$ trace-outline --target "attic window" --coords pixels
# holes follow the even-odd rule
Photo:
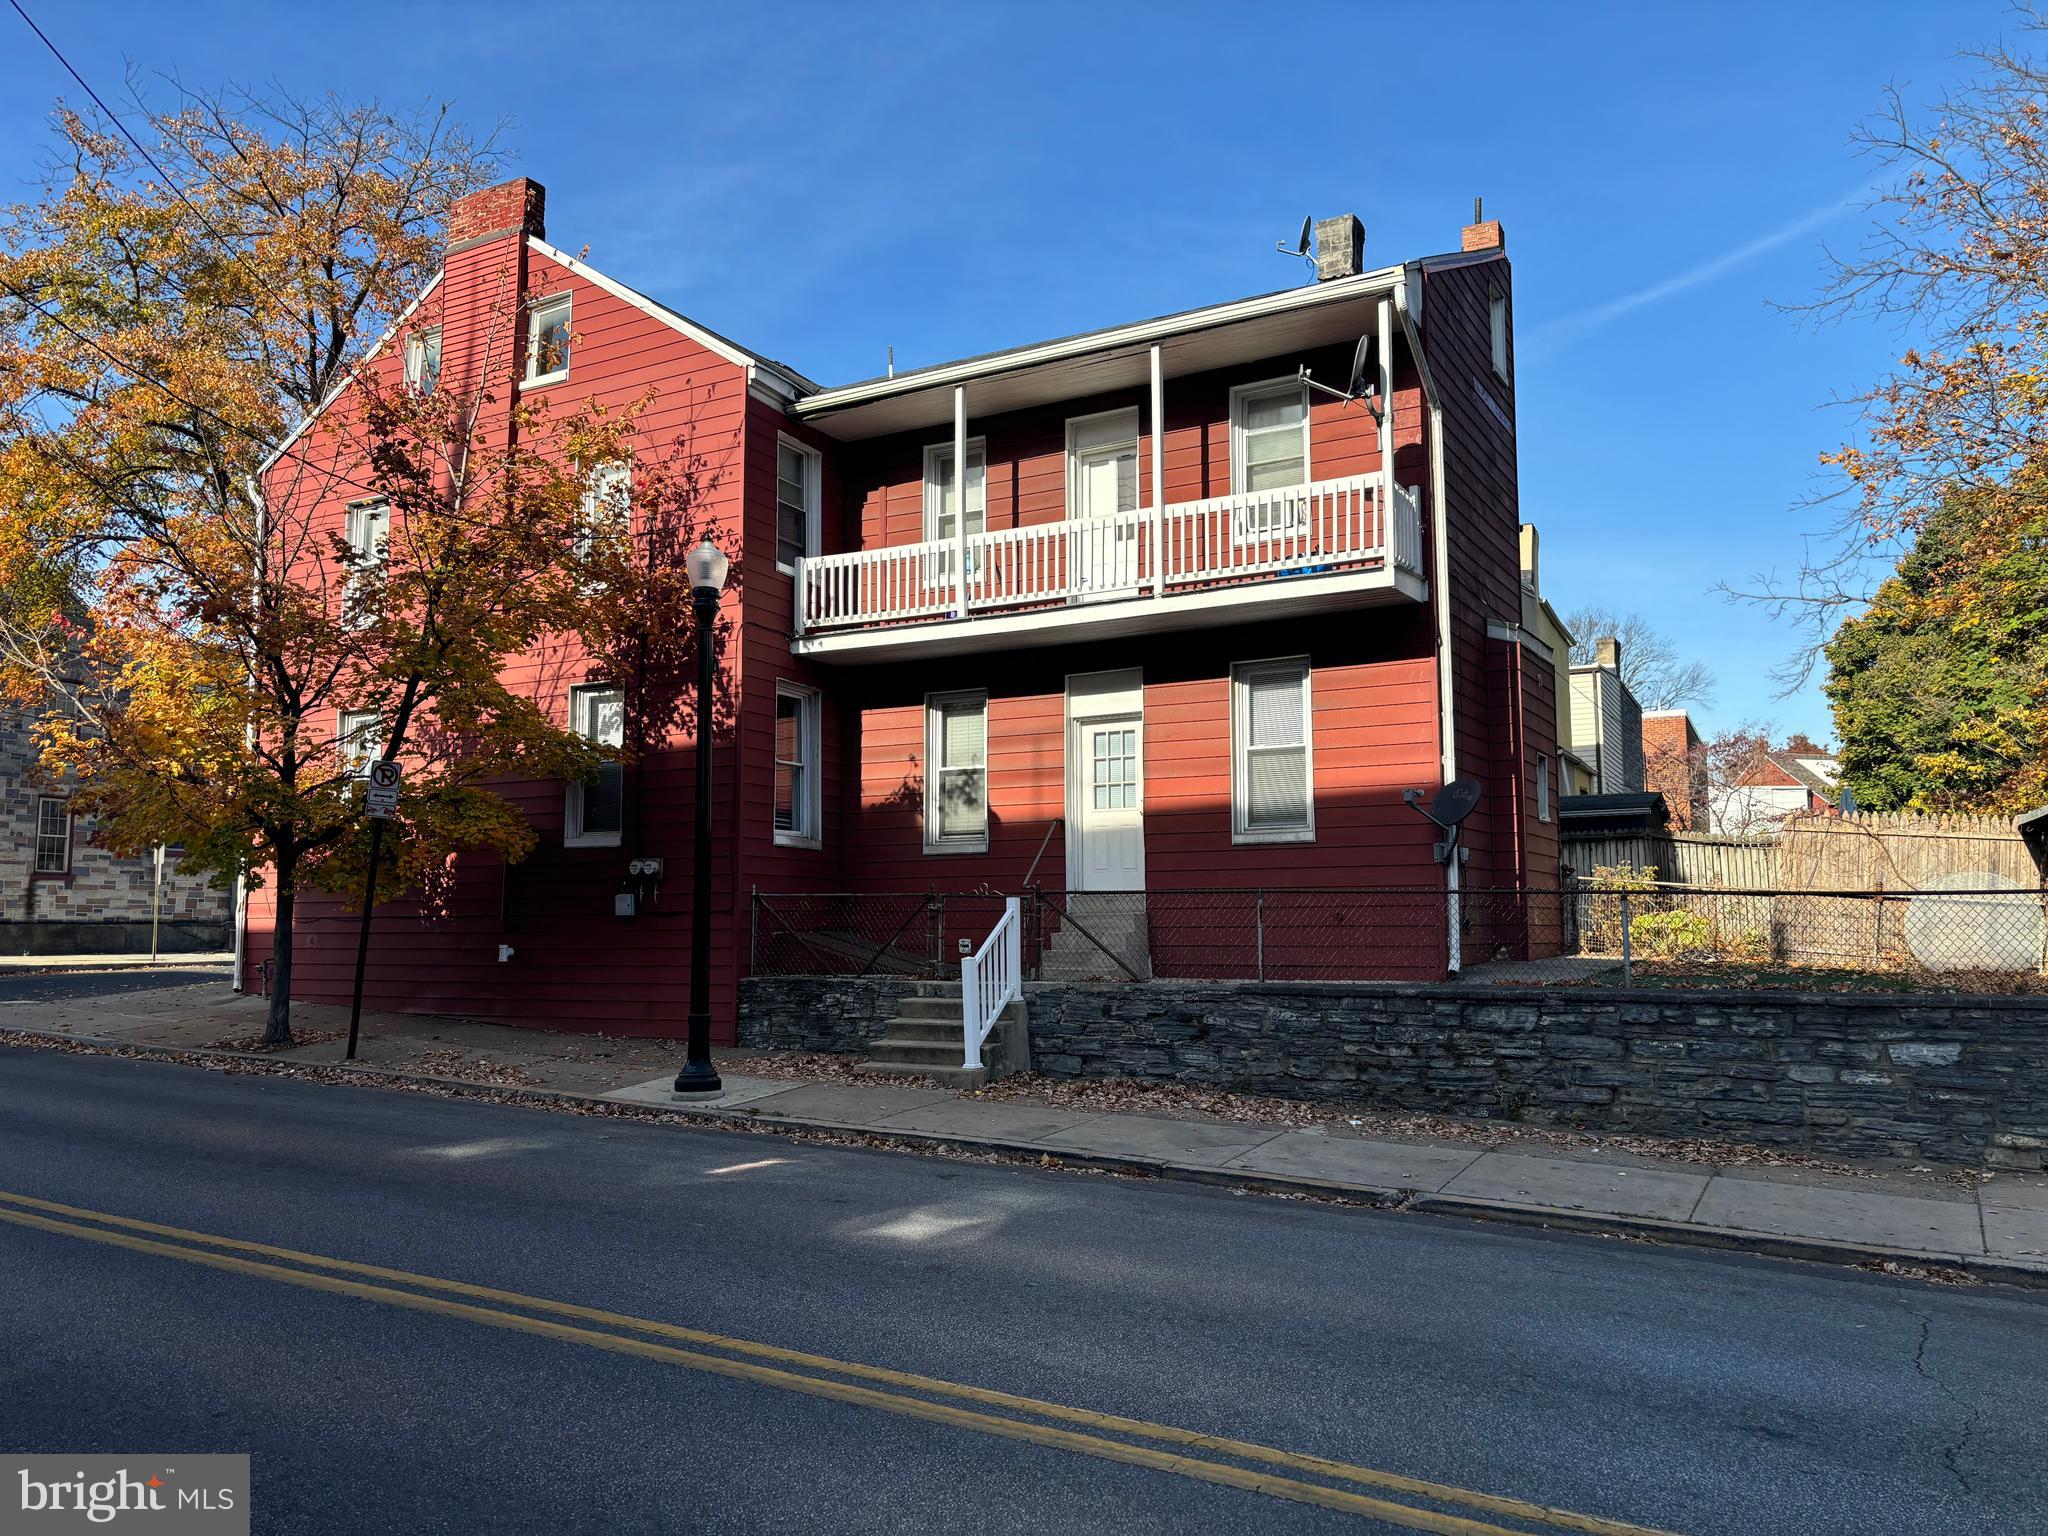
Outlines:
[[[551,383],[567,377],[570,363],[572,302],[569,294],[561,294],[537,301],[531,312],[526,362],[525,382],[529,384]]]

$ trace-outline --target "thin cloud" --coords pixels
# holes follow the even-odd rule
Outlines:
[[[1776,228],[1673,275],[1626,294],[1543,323],[1532,330],[1528,342],[1541,352],[1554,351],[1633,311],[1710,282],[1772,250],[1820,229],[1870,193],[1868,184],[1863,184]]]

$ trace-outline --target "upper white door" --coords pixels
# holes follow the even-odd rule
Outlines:
[[[1074,835],[1069,875],[1070,889],[1086,891],[1131,891],[1144,889],[1143,761],[1142,714],[1076,719],[1070,729]]]
[[[1077,524],[1069,537],[1073,592],[1077,599],[1125,593],[1139,585],[1138,450],[1138,416],[1134,408],[1069,421],[1069,518]]]

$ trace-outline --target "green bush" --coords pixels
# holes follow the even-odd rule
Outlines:
[[[1710,951],[1713,946],[1713,930],[1708,921],[1697,914],[1681,910],[1643,913],[1633,918],[1630,925],[1632,947],[1635,953],[1654,959],[1668,959],[1692,952]]]

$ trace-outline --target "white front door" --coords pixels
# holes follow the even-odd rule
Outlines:
[[[1074,720],[1070,729],[1070,761],[1072,772],[1074,847],[1069,874],[1070,889],[1086,891],[1131,891],[1144,889],[1144,863],[1142,715],[1134,714]]]

